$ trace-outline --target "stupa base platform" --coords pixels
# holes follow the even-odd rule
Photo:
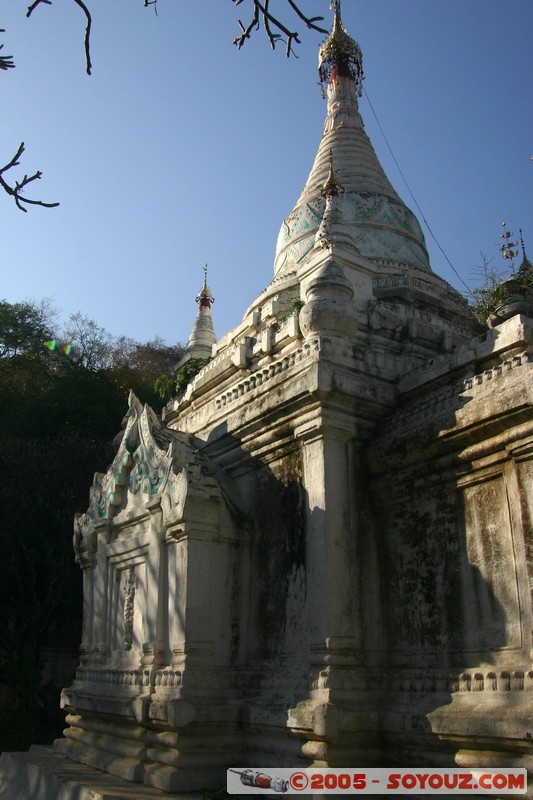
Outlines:
[[[44,748],[38,751],[3,753],[0,757],[0,800],[134,800],[202,800],[202,792],[186,793],[170,793],[138,783],[133,783],[90,766],[76,762],[49,749]]]

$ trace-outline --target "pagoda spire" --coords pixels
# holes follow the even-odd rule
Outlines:
[[[316,247],[346,244],[356,249],[360,257],[371,263],[377,272],[414,271],[431,272],[425,241],[419,222],[397,194],[384,171],[365,131],[358,99],[362,92],[363,62],[361,48],[346,30],[342,21],[340,0],[331,3],[334,12],[331,33],[320,47],[318,65],[327,105],[323,136],[305,186],[293,209],[282,224],[277,242],[274,269],[277,278],[293,274]],[[332,172],[332,159],[341,181]],[[342,184],[343,192],[336,188]]]
[[[323,216],[315,237],[315,247],[328,248],[331,254],[335,246],[342,243],[354,248],[355,246],[350,230],[346,223],[339,201],[345,190],[335,174],[333,163],[333,153],[330,149],[329,158],[329,172],[320,194],[325,200],[325,207]]]
[[[344,188],[342,186],[337,180],[333,167],[333,153],[330,148],[329,157],[329,161],[330,163],[328,176],[321,190],[321,195],[327,199],[334,196],[338,196],[344,192]]]
[[[521,264],[519,269],[524,269],[529,268],[531,270],[532,266],[531,262],[527,256],[523,237],[522,230],[523,229],[519,229],[519,235],[522,252],[523,256]]]
[[[204,274],[204,278],[202,287],[195,300],[198,304],[198,310],[185,351],[184,357],[179,362],[178,367],[191,359],[206,359],[211,357],[212,348],[216,341],[216,336],[214,331],[211,313],[211,306],[215,299],[212,294],[207,283],[207,274],[208,268],[206,263],[203,268]]]
[[[362,82],[364,78],[362,52],[360,46],[347,32],[342,22],[341,13],[341,0],[332,0],[331,7],[334,12],[334,20],[332,30],[329,37],[325,40],[320,49],[318,62],[320,81],[323,87],[339,76],[351,78],[355,81],[358,96],[362,96]]]

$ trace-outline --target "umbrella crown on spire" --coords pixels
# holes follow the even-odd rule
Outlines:
[[[334,11],[334,21],[331,34],[323,43],[319,52],[319,74],[322,85],[327,84],[337,76],[351,77],[355,81],[358,95],[362,95],[362,81],[364,77],[362,53],[361,49],[357,42],[350,37],[343,25],[341,17],[340,0],[333,0],[331,7]]]

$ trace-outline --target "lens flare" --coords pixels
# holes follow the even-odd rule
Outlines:
[[[59,349],[67,356],[71,355],[72,346],[72,342],[62,344],[60,345],[55,339],[51,339],[44,342],[44,346],[50,351],[52,352]]]

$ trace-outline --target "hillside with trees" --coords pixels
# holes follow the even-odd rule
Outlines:
[[[58,709],[60,686],[42,686],[43,647],[77,649],[80,639],[81,617],[81,572],[74,562],[72,531],[74,514],[87,508],[93,472],[105,470],[113,456],[112,438],[119,432],[131,387],[143,402],[148,402],[158,411],[162,402],[153,389],[154,380],[163,372],[170,373],[184,350],[180,345],[170,346],[158,339],[143,344],[125,337],[114,337],[82,314],[73,314],[61,328],[49,303],[30,302],[11,303],[0,301],[0,517],[0,608],[0,749],[25,749],[33,742],[46,741],[61,733],[62,719]]]

